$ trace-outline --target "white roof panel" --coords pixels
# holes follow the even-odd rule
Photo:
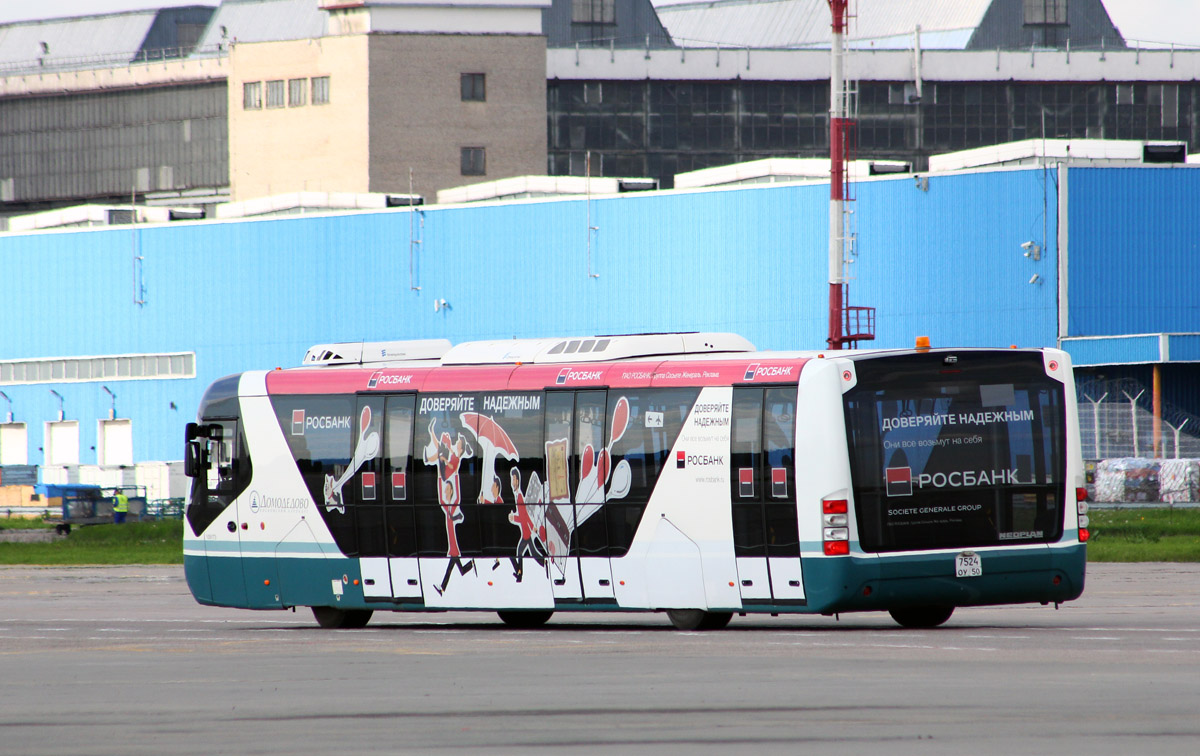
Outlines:
[[[308,39],[325,36],[327,13],[319,8],[317,0],[224,0],[216,10],[198,46],[202,49],[212,49],[235,42],[243,43]]]
[[[626,335],[600,335],[589,337],[525,339],[466,342],[454,346],[442,358],[442,365],[493,364],[535,364],[610,361],[643,357],[673,355],[691,355],[754,351],[753,344],[737,334],[721,333],[688,332],[683,333],[630,334]]]
[[[705,2],[670,3],[660,0],[655,3],[661,21],[678,44],[691,47],[729,46],[759,48],[829,47],[831,16],[827,0],[709,0]],[[850,21],[848,39],[870,48],[870,41],[907,36],[910,40],[917,25],[922,27],[922,47],[946,45],[961,49],[981,20],[992,0],[851,0],[855,15]],[[895,39],[883,46],[895,46]]]
[[[49,68],[78,65],[93,62],[99,65],[127,62],[134,59],[158,13],[155,9],[154,10],[19,23],[0,26],[0,69],[23,67],[31,65]]]
[[[1148,142],[1136,140],[1062,139],[1029,139],[929,156],[929,169],[931,173],[1001,165],[1023,165],[1064,161],[1116,163],[1141,163],[1143,159],[1143,148],[1149,144],[1183,146],[1185,142]]]

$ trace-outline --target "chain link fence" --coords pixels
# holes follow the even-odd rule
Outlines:
[[[1088,459],[1108,459],[1130,457],[1200,459],[1200,418],[1164,402],[1156,452],[1155,432],[1151,390],[1134,379],[1106,380],[1084,380],[1077,382],[1077,393],[1083,456]]]

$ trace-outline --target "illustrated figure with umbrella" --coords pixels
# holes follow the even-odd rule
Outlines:
[[[540,503],[541,497],[541,484],[536,472],[531,473],[528,489],[523,493],[521,489],[521,473],[515,465],[510,470],[510,484],[513,491],[516,507],[508,517],[509,522],[520,528],[520,539],[517,546],[515,556],[511,558],[514,569],[514,576],[517,582],[521,582],[523,578],[523,556],[532,556],[539,566],[545,568],[548,554],[544,541],[546,534],[545,525],[537,522],[528,505]]]
[[[474,450],[460,432],[452,443],[449,432],[444,431],[439,438],[435,433],[436,420],[431,420],[429,427],[430,442],[424,449],[425,464],[438,466],[438,499],[446,518],[446,524],[448,544],[447,555],[450,559],[440,586],[434,586],[440,596],[444,592],[456,567],[460,575],[474,568],[474,560],[462,561],[455,528],[464,518],[460,505],[461,499],[461,488],[459,470],[462,460],[474,456]]]
[[[480,458],[482,462],[481,478],[483,482],[477,500],[481,504],[501,503],[501,488],[499,476],[495,473],[495,466],[498,456],[513,462],[519,461],[519,454],[513,441],[501,425],[492,417],[474,412],[465,412],[460,414],[463,426],[473,433],[481,448]]]

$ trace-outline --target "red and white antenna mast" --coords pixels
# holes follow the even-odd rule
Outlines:
[[[832,13],[830,117],[831,192],[829,246],[829,326],[827,342],[831,350],[853,347],[858,340],[874,339],[874,308],[847,306],[848,289],[844,267],[854,239],[848,231],[846,202],[851,201],[848,165],[853,136],[854,120],[851,111],[852,94],[845,77],[844,62],[849,0],[827,0]]]

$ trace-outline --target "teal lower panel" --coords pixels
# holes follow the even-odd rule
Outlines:
[[[242,607],[248,607],[243,562],[237,555],[232,557],[207,557],[205,561],[209,577],[212,603],[216,605]]]
[[[950,605],[955,606],[1070,601],[1083,593],[1087,550],[1081,546],[1058,549],[1039,548],[989,553],[982,549],[983,577],[958,579],[954,577],[954,554],[887,556],[882,558],[834,557],[806,559],[803,564],[807,606],[769,605],[746,607],[749,612],[825,613],[885,610],[898,607],[920,605]],[[332,606],[348,609],[423,609],[422,603],[365,601],[358,559],[195,557],[185,556],[185,572],[190,590],[200,603],[256,609],[267,609],[297,606]],[[566,604],[555,607],[560,611],[630,611],[614,605]],[[229,583],[245,581],[237,590]],[[215,582],[209,594],[207,578]],[[219,579],[224,590],[215,590]]]
[[[1038,548],[991,553],[982,550],[983,576],[973,578],[955,578],[955,554],[940,554],[924,556],[884,556],[880,558],[840,557],[806,560],[804,564],[806,585],[812,611],[824,613],[885,610],[897,607],[935,605],[968,606],[1025,603],[1057,603],[1076,599],[1083,591],[1087,551],[1081,546],[1061,549]]]
[[[327,559],[287,558],[275,560],[257,560],[264,562],[257,568],[265,573],[269,570],[277,570],[280,600],[283,606],[332,606],[345,609],[372,608],[381,608],[376,602],[368,604],[363,595],[359,562],[358,558]],[[335,582],[339,586],[340,596],[334,589]]]
[[[358,559],[310,559],[242,558],[235,556],[185,556],[185,575],[190,590],[198,602],[205,604],[255,609],[274,609],[295,606],[335,606],[345,608],[368,608],[362,593]],[[334,589],[335,580],[341,590],[340,598]]]
[[[185,579],[190,591],[197,601],[202,604],[213,604],[211,586],[207,563],[204,557],[184,555],[184,565]]]

